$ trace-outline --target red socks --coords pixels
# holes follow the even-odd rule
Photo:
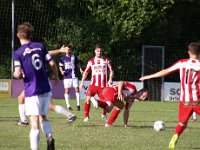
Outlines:
[[[85,118],[88,117],[89,119],[89,115],[90,107],[91,106],[89,102],[89,104],[86,102],[85,101],[84,108],[84,112]]]
[[[107,122],[108,125],[110,125],[114,123],[119,114],[121,110],[120,110],[116,108],[115,107],[111,114]]]
[[[177,125],[175,129],[175,134],[178,134],[178,136],[184,131],[185,127],[186,126],[183,126]]]

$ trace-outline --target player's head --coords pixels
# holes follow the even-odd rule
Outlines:
[[[199,55],[200,53],[200,44],[195,42],[193,42],[189,44],[188,49],[188,53],[194,55]]]
[[[137,92],[136,93],[135,95],[134,93],[134,98],[139,100],[142,101],[147,100],[148,96],[148,91],[146,89],[142,89]]]
[[[101,57],[102,55],[102,46],[99,44],[98,43],[95,47],[95,56],[97,57]]]
[[[66,54],[70,54],[71,52],[72,46],[69,44],[64,45],[66,46]]]
[[[34,28],[33,27],[29,22],[25,22],[23,23],[19,25],[18,24],[17,32],[18,30],[17,34],[18,38],[22,39],[31,40]]]

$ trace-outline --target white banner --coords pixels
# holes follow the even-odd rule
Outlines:
[[[4,97],[5,99],[5,97],[9,98],[11,95],[11,80],[9,79],[0,79],[0,97]]]
[[[180,90],[180,83],[174,82],[165,82],[164,85],[164,101],[177,101],[179,100]]]

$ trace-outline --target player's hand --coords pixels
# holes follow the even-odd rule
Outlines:
[[[119,93],[117,99],[121,101],[124,101],[124,97],[123,94]]]
[[[143,81],[145,79],[142,77],[138,79],[141,81]]]
[[[142,81],[150,78],[147,77],[149,76],[144,76],[142,77],[138,80]]]
[[[66,52],[66,48],[64,44],[59,50],[60,53],[65,53]]]

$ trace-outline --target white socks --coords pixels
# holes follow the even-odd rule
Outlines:
[[[70,99],[70,95],[68,94],[64,94],[65,100],[68,108],[71,107],[70,102],[69,103]]]
[[[73,115],[71,112],[65,109],[61,106],[57,105],[55,105],[55,112],[59,113],[67,117],[67,118]]]
[[[76,96],[77,106],[80,106],[80,94],[78,93],[76,93]]]
[[[21,121],[23,122],[27,121],[27,118],[25,114],[25,104],[19,104],[18,107],[20,118]]]
[[[30,138],[30,142],[31,148],[33,150],[38,150],[39,148],[40,134],[40,133],[39,129],[33,130],[32,128],[30,131],[30,136],[29,134]]]

